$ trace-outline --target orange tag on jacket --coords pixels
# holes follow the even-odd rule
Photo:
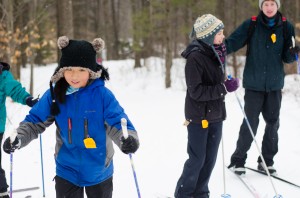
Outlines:
[[[84,139],[84,144],[87,149],[94,148],[96,148],[96,144],[94,140],[92,139],[94,138],[88,138]]]
[[[273,33],[271,36],[271,39],[274,44],[276,41],[276,34]]]

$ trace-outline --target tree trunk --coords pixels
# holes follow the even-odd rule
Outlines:
[[[172,59],[172,55],[171,36],[170,26],[171,20],[170,11],[171,7],[170,4],[170,0],[165,0],[165,34],[166,48],[165,65],[166,69],[165,80],[165,84],[166,88],[170,88],[171,86],[171,73]]]
[[[133,20],[133,25],[132,23],[133,29],[133,41],[132,45],[133,45],[134,58],[135,62],[134,64],[134,68],[139,68],[141,67],[141,63],[142,51],[140,44],[141,40],[140,36],[134,31],[137,30],[139,31],[140,26],[138,25],[136,20]],[[142,7],[139,1],[133,0],[132,1],[132,15],[133,13],[134,17],[141,8]]]
[[[61,36],[66,36],[72,39],[74,38],[73,19],[73,15],[72,0],[56,0],[57,10],[57,38]],[[58,60],[56,61],[59,62],[60,54],[60,52],[57,47]]]
[[[112,53],[112,58],[115,59],[119,59],[119,48],[120,50],[119,41],[119,32],[118,34],[119,28],[118,30],[119,21],[117,19],[117,14],[119,10],[116,10],[115,1],[116,0],[111,0],[111,6],[113,26],[113,33],[112,31],[113,37],[113,49],[111,53]]]
[[[15,40],[11,38],[13,38],[14,29],[14,25],[13,10],[14,0],[2,0],[4,9],[6,12],[5,23],[7,31],[8,32],[10,32],[11,40],[7,43],[8,45],[8,49],[6,53],[7,58],[7,62],[11,65],[11,69],[10,70],[16,79],[19,80],[20,78],[20,74],[16,65],[16,59],[15,61],[13,57],[15,50]]]
[[[233,61],[233,65],[232,63],[233,68],[233,72],[234,72],[233,76],[236,77],[238,76],[238,68],[239,66],[237,62],[237,57],[236,53],[233,53],[232,55]],[[237,4],[238,4],[238,0],[234,0],[234,5],[236,6],[232,9],[234,9],[233,14],[234,14],[233,19],[234,28],[235,27],[237,27],[238,10],[236,9],[238,9]]]

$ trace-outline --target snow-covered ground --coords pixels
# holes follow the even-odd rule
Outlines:
[[[186,151],[187,131],[183,125],[184,119],[184,105],[185,93],[184,68],[185,63],[183,59],[174,60],[172,70],[172,88],[164,89],[164,71],[163,60],[156,58],[150,58],[148,66],[140,69],[133,70],[133,60],[115,61],[104,61],[104,66],[109,68],[111,79],[106,85],[111,89],[133,122],[139,134],[141,146],[137,153],[133,155],[133,159],[142,198],[154,198],[160,195],[173,196],[176,183],[182,171],[183,165],[187,157]],[[281,122],[279,132],[279,151],[275,159],[275,166],[280,176],[300,185],[300,148],[299,144],[300,136],[300,75],[286,76],[286,85],[284,90],[281,113]],[[32,192],[16,193],[12,194],[14,198],[22,198],[30,194],[34,198],[39,198],[43,197],[40,144],[42,139],[37,139],[26,147],[15,152],[13,156],[13,189],[36,186],[41,188]],[[222,152],[223,147],[225,164],[228,165],[230,157],[235,148],[239,128],[243,118],[242,112],[238,104],[235,93],[226,95],[227,119],[224,123],[223,134],[223,142],[220,146],[217,162],[210,181],[211,198],[219,198],[224,192],[223,161]],[[115,172],[113,198],[136,198],[137,194],[129,157],[115,147],[116,153],[114,157]],[[53,125],[46,130],[42,135],[43,162],[45,187],[45,197],[55,198],[55,189],[53,179],[55,175],[54,153],[55,139],[55,126]],[[23,120],[30,108],[13,102],[8,97],[7,102],[8,117],[6,135]],[[249,198],[253,197],[233,173],[225,170],[225,185],[226,193],[230,194],[232,198]],[[248,171],[247,178],[260,193],[262,198],[273,198],[276,193],[270,181],[267,177]],[[56,65],[35,68],[34,74],[35,90],[34,95],[43,94],[49,86],[49,80],[54,70]],[[286,198],[299,198],[300,189],[273,179],[276,192]],[[247,165],[256,169],[258,153],[257,147],[253,143],[248,155]],[[10,155],[3,154],[3,165],[5,167],[8,183],[10,179]],[[265,124],[262,118],[258,130],[257,141],[260,148]],[[21,82],[28,89],[29,69],[23,69]],[[239,88],[236,95],[243,104],[243,88]]]

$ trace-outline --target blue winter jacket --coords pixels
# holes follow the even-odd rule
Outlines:
[[[65,179],[78,186],[90,186],[95,185],[111,177],[113,173],[113,165],[112,160],[114,152],[113,148],[112,141],[120,147],[120,139],[122,135],[120,120],[125,117],[128,121],[128,133],[138,140],[138,137],[134,127],[111,91],[104,86],[104,80],[98,79],[90,83],[87,87],[79,89],[79,91],[66,96],[66,102],[63,104],[59,104],[60,114],[54,117],[50,115],[50,107],[52,102],[50,90],[47,91],[40,100],[38,104],[34,106],[21,124],[17,130],[19,139],[21,140],[21,148],[25,146],[32,140],[38,137],[38,134],[42,132],[55,121],[57,127],[56,134],[56,146],[55,150],[56,174]],[[86,148],[83,141],[87,136],[94,139],[97,148]]]
[[[31,95],[22,87],[22,86],[20,82],[14,79],[12,74],[9,71],[5,70],[0,75],[0,133],[2,133],[5,131],[6,115],[7,117],[6,110],[6,104],[5,106],[6,98],[7,96],[11,97],[14,101],[22,104],[26,104],[26,98]]]

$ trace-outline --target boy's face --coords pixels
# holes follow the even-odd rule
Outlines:
[[[89,73],[88,69],[81,67],[70,67],[70,68],[64,71],[64,76],[69,85],[73,87],[74,88],[79,88],[84,87],[86,86],[90,76]]]
[[[214,43],[212,44],[219,45],[223,42],[223,40],[225,37],[223,33],[224,30],[223,29],[221,30],[215,35],[214,39]]]
[[[277,3],[275,1],[267,0],[263,2],[262,6],[262,10],[265,15],[270,18],[274,16],[275,16],[276,12],[277,14],[278,8]]]

